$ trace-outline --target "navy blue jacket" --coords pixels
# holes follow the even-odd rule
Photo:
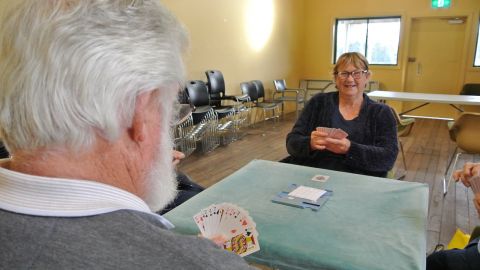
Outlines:
[[[363,103],[357,118],[353,119],[353,126],[359,127],[349,133],[348,139],[352,142],[349,151],[342,155],[333,153],[327,150],[310,150],[310,134],[317,127],[326,127],[339,128],[331,125],[339,122],[341,117],[339,110],[339,96],[337,91],[330,93],[318,94],[310,99],[286,140],[287,150],[290,155],[287,162],[301,165],[354,173],[375,176],[385,177],[394,164],[398,153],[398,145],[396,121],[391,110],[387,105],[373,101],[365,93]]]

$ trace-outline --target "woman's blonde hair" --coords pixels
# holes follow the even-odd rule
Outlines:
[[[336,75],[339,71],[338,72],[339,67],[345,66],[349,64],[351,64],[357,68],[369,71],[369,64],[367,59],[361,53],[355,52],[348,52],[343,54],[339,57],[333,70],[333,74]]]

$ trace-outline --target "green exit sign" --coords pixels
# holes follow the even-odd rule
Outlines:
[[[432,5],[432,8],[449,8],[451,4],[451,0],[433,0],[431,1]]]

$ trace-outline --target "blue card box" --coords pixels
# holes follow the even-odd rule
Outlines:
[[[305,208],[309,208],[314,211],[316,211],[333,195],[333,191],[329,190],[324,190],[327,192],[315,201],[308,200],[301,198],[287,195],[299,186],[296,184],[291,184],[286,191],[282,191],[277,194],[272,198],[272,202],[286,205],[300,208],[304,209]]]

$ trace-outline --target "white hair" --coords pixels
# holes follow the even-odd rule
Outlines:
[[[172,85],[183,84],[185,74],[182,57],[188,42],[185,28],[156,0],[26,0],[13,10],[0,25],[0,134],[9,150],[30,150],[60,146],[83,150],[94,143],[97,134],[110,141],[117,139],[122,128],[131,126],[136,97],[142,92],[160,89],[159,100],[172,111],[172,99],[164,95],[177,95],[175,91],[161,91],[167,89],[172,89]]]

